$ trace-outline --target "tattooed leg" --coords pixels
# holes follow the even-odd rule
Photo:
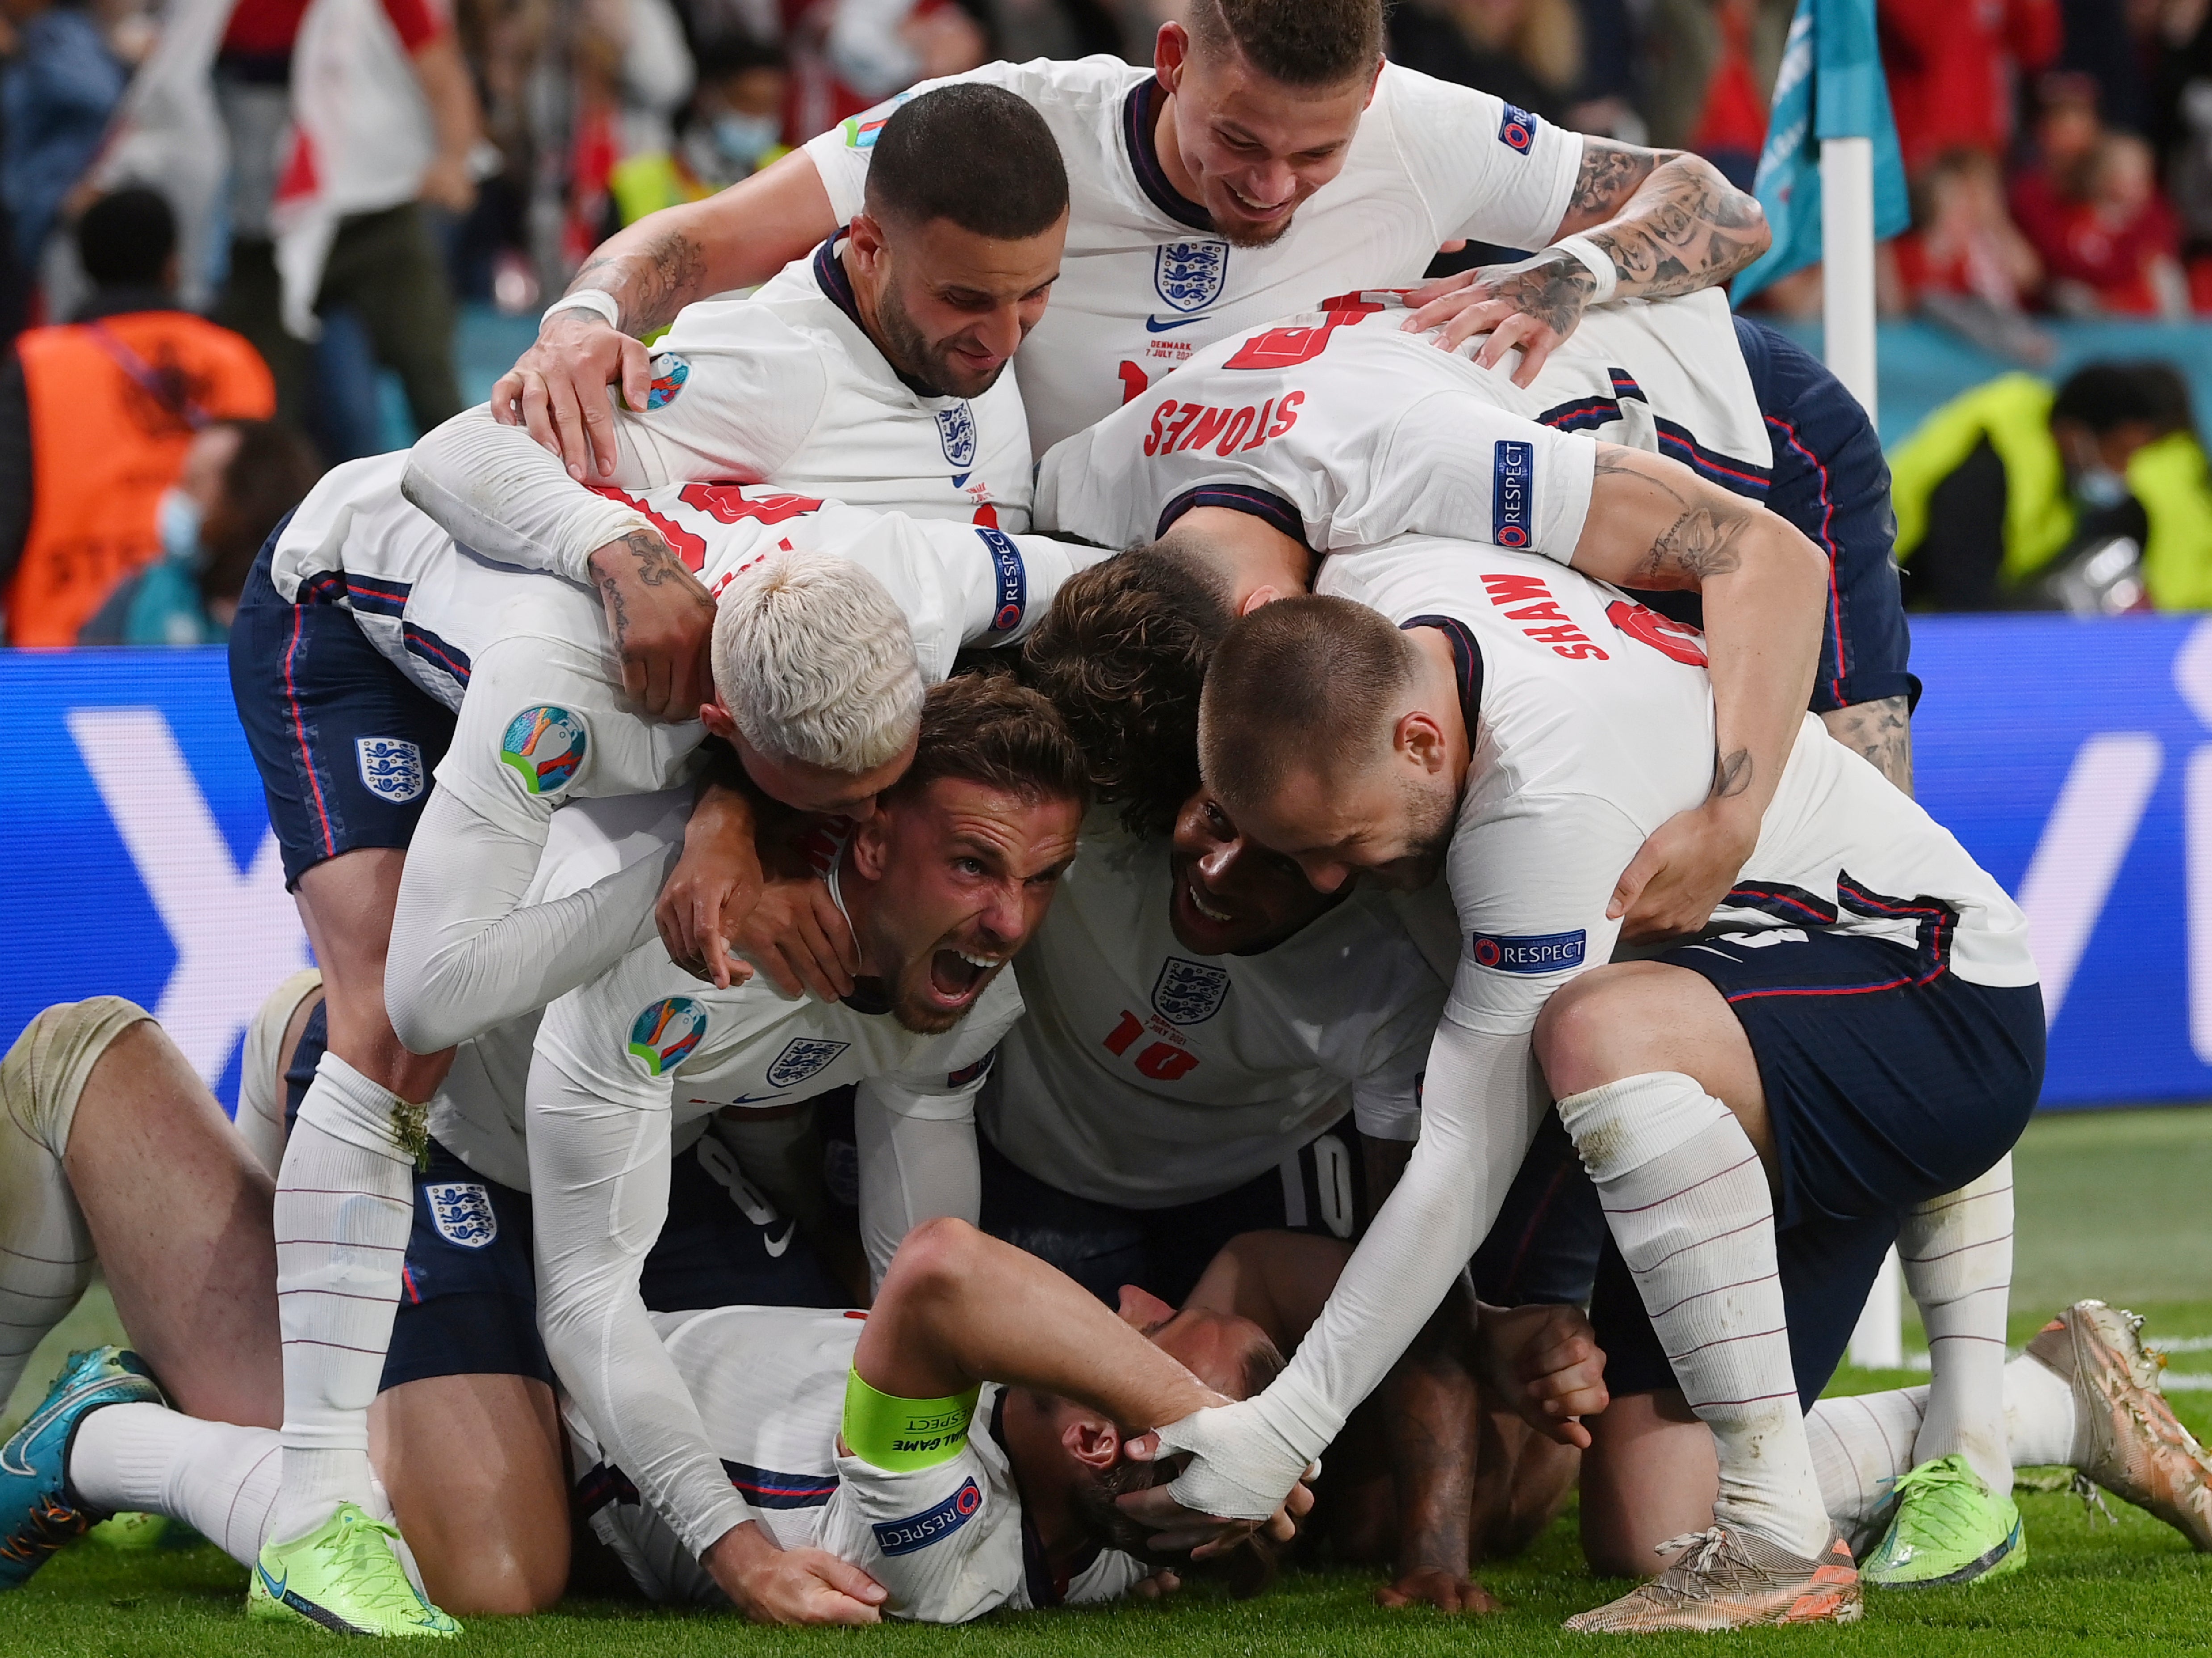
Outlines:
[[[1902,695],[1825,712],[1820,717],[1833,736],[1871,762],[1891,782],[1909,797],[1913,794],[1912,762],[1909,699]]]

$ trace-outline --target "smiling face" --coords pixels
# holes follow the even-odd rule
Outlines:
[[[1203,787],[1187,799],[1176,822],[1170,854],[1170,924],[1179,942],[1197,953],[1217,956],[1259,953],[1287,940],[1319,917],[1350,890],[1348,883],[1334,896],[1315,890],[1294,860],[1261,847],[1243,835],[1216,799]]]
[[[888,360],[902,374],[945,395],[974,398],[991,388],[1028,332],[1042,318],[1052,284],[1059,274],[1067,223],[1065,211],[1051,228],[1035,237],[1009,241],[975,234],[941,216],[912,226],[860,215],[853,221],[848,258],[858,301]]]
[[[856,833],[851,846],[848,889],[866,970],[884,981],[896,1021],[910,1031],[936,1035],[953,1028],[1042,921],[1060,876],[1074,856],[1082,806],[1060,796],[1029,797],[963,779],[941,776],[918,790],[896,792]]]
[[[1232,43],[1212,48],[1196,44],[1181,24],[1164,24],[1156,44],[1156,72],[1172,97],[1158,145],[1172,180],[1206,208],[1219,234],[1237,246],[1267,246],[1287,231],[1298,206],[1340,172],[1364,109],[1371,99],[1380,66],[1333,85],[1311,88],[1287,86],[1254,68]]]

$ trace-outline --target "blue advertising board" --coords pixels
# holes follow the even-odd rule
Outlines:
[[[2052,1025],[2047,1106],[2212,1098],[2212,620],[2193,616],[2082,623],[2053,616],[1923,617],[1915,623],[1913,665],[1929,686],[1914,723],[1919,798],[2027,908]],[[309,958],[231,699],[222,653],[92,651],[70,653],[0,653],[0,700],[9,738],[0,795],[0,1047],[47,1002],[102,993],[125,994],[155,1011],[227,1102],[234,1097],[240,1038],[263,995]]]

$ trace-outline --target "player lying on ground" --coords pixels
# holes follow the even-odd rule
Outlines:
[[[1651,537],[1672,525],[1675,581],[1693,566],[1711,592],[1741,588],[1743,536],[1713,540],[1745,507],[1715,480],[1748,489],[1759,469],[1747,456],[1773,432],[1778,501],[1829,562],[1815,711],[1903,786],[1911,780],[1902,720],[1838,698],[1910,688],[1879,446],[1858,407],[1816,363],[1700,298],[1607,310],[1592,318],[1526,391],[1461,357],[1417,349],[1368,296],[1347,296],[1347,309],[1224,342],[1140,401],[1053,451],[1041,473],[1041,511],[1109,542],[1143,537],[1164,522],[1164,538],[1072,582],[1025,655],[1084,738],[1108,798],[1177,798],[1195,785],[1198,682],[1213,644],[1238,614],[1308,581],[1311,553],[1473,520],[1588,574],[1644,586],[1662,578]],[[1915,1206],[1899,1234],[1907,1279],[1930,1330],[1936,1395],[1925,1461],[1966,1442],[1993,1492],[2009,1490],[1990,1359],[2002,1346],[2010,1244],[2009,1158],[1964,1193]],[[1528,444],[1517,492],[1500,485],[1497,425],[1516,412],[1564,429],[1663,444],[1686,467],[1614,476],[1552,431]],[[1626,910],[1624,937],[1678,934],[1704,923],[1714,899],[1662,879]],[[1630,613],[1653,640],[1722,661],[1723,640],[1700,638],[1639,607]],[[1211,421],[1223,434],[1254,408],[1274,410],[1265,442],[1188,441]],[[1538,482],[1592,469],[1586,514],[1573,511],[1576,487],[1541,498]],[[1755,826],[1748,790],[1697,814]],[[1656,841],[1639,850],[1614,901],[1632,891]],[[1718,868],[1733,872],[1749,843],[1741,829]],[[1560,621],[1533,603],[1516,612],[1535,627]],[[1897,741],[1868,741],[1868,723],[1893,727]],[[1607,465],[1630,461],[1632,448],[1601,447]],[[1741,598],[1714,615],[1762,614]],[[1634,495],[1658,477],[1668,494]]]
[[[1125,1455],[1133,1433],[1264,1382],[1281,1362],[1255,1325],[1198,1309],[1173,1316],[1148,1340],[1050,1267],[953,1222],[921,1230],[898,1260],[871,1315],[743,1306],[663,1318],[666,1351],[715,1410],[717,1438],[757,1480],[782,1486],[763,1528],[814,1580],[810,1613],[856,1622],[891,1615],[954,1622],[996,1607],[1109,1598],[1144,1579],[1152,1568],[1113,1549],[1134,1538],[1110,1497],[1151,1480],[1154,1465]],[[158,1027],[131,1005],[108,997],[49,1010],[9,1057],[8,1176],[88,1231],[137,1353],[106,1350],[76,1358],[15,1446],[37,1465],[7,1480],[3,1567],[13,1586],[87,1521],[82,1504],[115,1506],[113,1481],[131,1483],[130,1507],[186,1520],[262,1578],[275,1493],[277,1436],[264,1424],[274,1416],[278,1378],[270,1179]],[[632,1496],[599,1509],[594,1527],[659,1598],[718,1599],[714,1581]],[[379,1437],[381,1471],[465,1502],[481,1462],[461,1455],[468,1424],[419,1418]],[[605,1503],[627,1483],[580,1427],[574,1442],[583,1501]],[[390,1527],[349,1506],[339,1559],[391,1548]],[[566,1557],[566,1502],[556,1486],[550,1552],[556,1594]],[[151,1374],[205,1420],[161,1408]],[[1050,1570],[1030,1575],[1024,1543],[1034,1540]],[[156,1239],[144,1227],[150,1211],[175,1222]],[[401,1579],[397,1590],[427,1620],[428,1605]],[[1252,1529],[1200,1533],[1218,1549]],[[295,1589],[281,1575],[263,1587],[280,1600]]]
[[[1796,1395],[1818,1396],[1905,1209],[1975,1180],[2009,1149],[2032,1108],[2041,1075],[2043,1021],[2021,911],[1924,814],[1805,716],[1751,865],[1716,919],[1729,929],[1651,962],[1605,967],[1620,928],[1604,912],[1621,856],[1708,785],[1712,693],[1686,641],[1651,629],[1614,591],[1522,554],[1412,537],[1326,565],[1320,595],[1260,607],[1228,632],[1208,666],[1200,726],[1206,776],[1247,835],[1293,857],[1323,890],[1359,872],[1413,886],[1446,868],[1466,946],[1426,1076],[1422,1140],[1285,1383],[1250,1405],[1175,1429],[1176,1443],[1203,1452],[1175,1494],[1206,1512],[1248,1510],[1328,1440],[1432,1308],[1456,1261],[1482,1237],[1551,1095],[1604,1200],[1619,1258],[1599,1272],[1600,1327],[1615,1395],[1584,1477],[1592,1558],[1617,1570],[1680,1533],[1696,1542],[1664,1578],[1575,1627],[1660,1627],[1856,1616],[1857,1573],[1818,1498]],[[1724,553],[1755,514],[1747,507],[1696,527],[1699,544]],[[1697,1458],[1718,1455],[1719,1501],[1698,1513]]]
[[[1428,325],[1449,319],[1455,339],[1495,329],[1498,352],[1522,346],[1532,372],[1586,313],[1612,298],[1681,294],[1723,282],[1765,249],[1769,236],[1758,204],[1696,155],[1641,149],[1561,130],[1492,96],[1385,63],[1380,0],[1200,0],[1185,19],[1160,26],[1152,70],[1101,56],[1073,63],[994,64],[958,79],[1004,86],[1032,102],[1055,134],[1075,184],[1068,258],[1059,298],[1015,361],[1039,450],[1095,422],[1197,348],[1333,293],[1418,282],[1442,242],[1461,237],[1540,251],[1534,258],[1437,283]],[[670,322],[685,303],[763,281],[832,234],[857,210],[892,101],[814,139],[799,153],[707,202],[655,213],[605,244],[544,320],[538,342],[494,388],[493,406],[580,468],[611,465],[609,382],[639,407],[652,374],[640,337]]]
[[[1009,527],[1025,528],[1029,458],[1017,392],[984,398],[1012,340],[976,359],[962,343],[985,325],[1014,330],[1033,318],[1060,257],[1066,193],[1048,132],[1018,99],[977,88],[913,110],[844,261],[797,273],[780,301],[714,308],[699,321],[696,363],[669,356],[634,436],[645,460],[623,483],[774,477],[945,518],[988,515],[993,476],[1011,491]],[[386,951],[404,857],[472,671],[501,677],[475,648],[506,599],[470,600],[410,565],[345,556],[343,513],[313,546],[296,523],[276,562],[253,572],[233,635],[233,682],[309,937],[330,975],[333,1055],[284,1178],[289,1237],[331,1236],[324,1193],[396,1193],[398,1174],[345,1141],[349,1121],[416,1116],[438,1083],[455,1035],[396,1026],[386,1010]],[[428,440],[425,462],[462,447],[460,481],[418,465],[415,487],[478,554],[568,579],[538,600],[561,614],[519,629],[552,635],[554,678],[582,652],[588,681],[611,681],[599,659],[610,635],[630,701],[622,714],[673,720],[669,754],[627,756],[672,766],[695,744],[714,607],[698,579],[708,537],[632,501],[589,495],[524,439],[521,466],[498,457],[504,433],[483,421],[489,446],[468,448],[465,416]],[[872,719],[866,695],[856,702],[857,726],[784,747],[789,722],[761,724],[744,704],[723,727],[769,794],[805,809],[862,805],[899,770],[915,686],[899,681],[896,612],[880,589],[863,583],[830,607],[834,627],[810,653],[835,688],[862,683],[900,716]],[[386,1285],[363,1238],[364,1296],[351,1339],[304,1327],[294,1345],[286,1533],[311,1529],[343,1497],[363,1496],[365,1428]],[[592,697],[581,709],[518,683],[476,750],[494,771],[510,746],[508,791],[533,798],[615,756],[592,753]],[[1018,626],[1025,595],[1021,552],[996,533],[967,552],[980,571],[990,629]],[[447,975],[468,979],[467,943],[505,912],[534,860],[523,859],[514,890],[465,882],[447,891],[457,933],[431,942],[463,957]],[[493,1006],[480,983],[430,986],[398,961],[399,990],[490,1023],[545,999]],[[912,392],[899,373],[937,359],[968,364],[951,395]],[[684,448],[739,408],[772,412],[720,447]],[[701,510],[709,519],[763,510],[726,491]],[[781,690],[793,665],[781,658],[744,665]],[[288,1294],[285,1308],[314,1323],[325,1297]],[[529,957],[546,967],[552,921],[541,917]],[[437,552],[426,522],[402,526],[416,552]],[[915,616],[919,625],[949,618],[954,600]],[[896,165],[906,137],[927,160]]]

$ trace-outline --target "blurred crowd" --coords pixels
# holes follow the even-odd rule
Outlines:
[[[0,575],[9,643],[216,639],[241,569],[226,537],[263,535],[319,466],[381,448],[380,378],[397,376],[414,424],[427,429],[459,409],[453,333],[462,302],[528,315],[561,290],[597,241],[653,209],[709,195],[912,82],[1002,58],[1118,53],[1143,63],[1175,0],[0,0],[0,337],[18,340],[0,370]],[[1883,251],[1884,306],[1925,313],[2032,366],[2051,355],[2036,313],[2177,318],[2212,307],[2212,0],[1880,0],[1881,37],[1915,204],[1914,229]],[[1401,0],[1390,21],[1390,55],[1584,131],[1698,151],[1748,185],[1795,0]],[[1818,269],[1779,283],[1762,301],[1784,313],[1818,313]],[[88,400],[76,390],[103,374],[116,392]]]

